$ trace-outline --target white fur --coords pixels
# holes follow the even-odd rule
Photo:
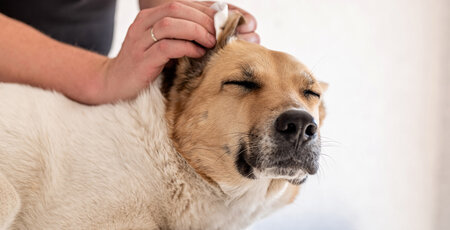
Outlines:
[[[138,98],[129,102],[120,102],[113,105],[87,106],[76,103],[57,93],[22,85],[0,83],[0,203],[0,229],[242,229],[281,204],[277,201],[280,195],[266,194],[272,180],[258,180],[238,189],[231,195],[209,184],[198,175],[174,149],[169,138],[165,118],[165,103],[157,82],[142,92]],[[285,183],[281,186],[285,191]]]

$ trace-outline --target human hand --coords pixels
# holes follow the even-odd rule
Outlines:
[[[254,16],[246,11],[238,7],[231,4],[228,4],[228,6],[229,10],[236,11],[240,12],[244,17],[245,19],[245,23],[237,28],[237,32],[238,32],[237,36],[241,39],[251,42],[260,44],[260,38],[258,34],[255,31],[257,27],[257,22]],[[209,7],[216,2],[213,1],[204,1],[200,2],[197,3],[207,6]]]
[[[210,8],[211,2],[181,1],[175,1],[140,11],[135,20],[129,28],[121,49],[117,57],[107,60],[102,78],[97,83],[97,89],[93,95],[95,103],[106,103],[135,97],[138,92],[148,86],[160,73],[169,60],[185,56],[193,58],[199,58],[205,54],[205,48],[212,48],[216,44],[213,18],[216,11]],[[238,27],[238,37],[251,42],[259,43],[259,36],[255,33],[256,27],[256,20],[251,14],[229,3],[229,9],[238,11],[244,15],[246,23]],[[153,39],[152,32],[157,41]]]
[[[215,35],[213,19],[215,11],[204,5],[197,2],[183,1],[176,1],[140,11],[135,20],[129,28],[121,49],[116,58],[109,59],[106,64],[104,77],[99,81],[99,89],[97,93],[99,103],[103,103],[135,97],[138,92],[144,88],[158,76],[167,62],[171,59],[179,58],[185,56],[193,58],[199,58],[205,54],[205,48],[212,48],[215,44]],[[152,31],[157,40],[156,42],[152,36]]]

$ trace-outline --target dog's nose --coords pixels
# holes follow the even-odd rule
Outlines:
[[[288,141],[294,142],[298,139],[300,143],[308,141],[312,139],[316,136],[317,130],[317,125],[314,120],[314,119],[308,112],[300,110],[288,110],[280,115],[275,122],[275,127],[276,131]]]

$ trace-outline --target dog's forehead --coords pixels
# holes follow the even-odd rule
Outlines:
[[[221,64],[213,66],[221,68],[228,68],[227,72],[236,72],[240,71],[244,68],[250,69],[252,71],[262,75],[281,76],[289,76],[312,77],[312,75],[305,65],[301,63],[293,56],[282,52],[270,50],[262,46],[244,41],[234,41],[226,47],[219,55],[217,61]]]

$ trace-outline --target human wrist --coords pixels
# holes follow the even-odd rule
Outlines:
[[[73,84],[76,87],[72,87],[73,91],[68,89],[68,96],[77,101],[86,104],[94,105],[108,102],[107,87],[107,77],[110,67],[112,59],[105,56],[99,56],[91,61],[90,66],[86,66],[86,75],[78,78],[71,78],[75,80],[77,79],[80,81]]]

